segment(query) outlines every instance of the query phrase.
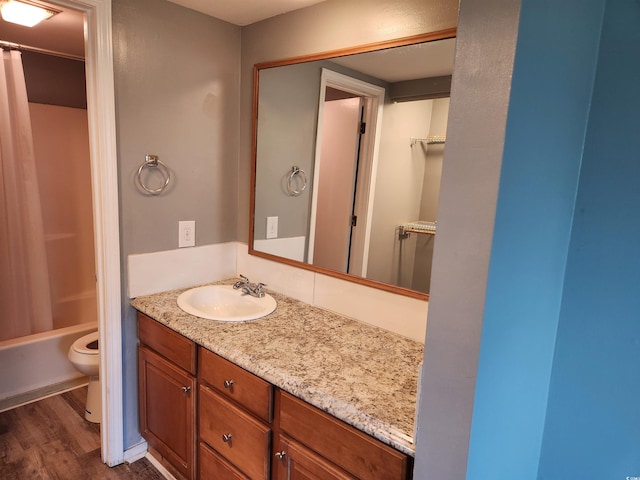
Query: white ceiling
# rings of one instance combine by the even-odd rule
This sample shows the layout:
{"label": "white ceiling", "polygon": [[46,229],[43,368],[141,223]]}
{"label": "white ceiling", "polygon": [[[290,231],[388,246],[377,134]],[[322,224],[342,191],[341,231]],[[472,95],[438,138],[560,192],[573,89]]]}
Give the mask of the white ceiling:
{"label": "white ceiling", "polygon": [[281,14],[319,3],[321,3],[326,0],[168,0],[174,3],[195,10],[236,25],[243,26],[247,25]]}
{"label": "white ceiling", "polygon": [[382,50],[332,59],[333,62],[382,80],[391,83],[400,81],[451,75],[453,71],[453,64],[455,48],[455,38],[453,38],[397,48]]}

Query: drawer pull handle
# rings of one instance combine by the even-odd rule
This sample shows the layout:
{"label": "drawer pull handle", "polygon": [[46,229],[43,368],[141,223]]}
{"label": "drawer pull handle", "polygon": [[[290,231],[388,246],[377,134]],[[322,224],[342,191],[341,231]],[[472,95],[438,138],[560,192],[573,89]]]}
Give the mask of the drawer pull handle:
{"label": "drawer pull handle", "polygon": [[234,383],[234,381],[232,380],[224,380],[223,384],[225,389],[226,387],[227,389],[231,388]]}
{"label": "drawer pull handle", "polygon": [[287,454],[285,450],[278,452],[275,453],[275,456],[278,460],[282,462],[286,459],[287,463],[287,477],[286,475],[287,480],[291,480],[291,458],[287,456]]}
{"label": "drawer pull handle", "polygon": [[232,437],[232,434],[230,433],[226,434],[223,434],[222,437],[223,442],[227,443],[231,441]]}
{"label": "drawer pull handle", "polygon": [[190,386],[183,386],[182,388],[182,392],[186,394],[186,393],[190,392],[191,388]]}

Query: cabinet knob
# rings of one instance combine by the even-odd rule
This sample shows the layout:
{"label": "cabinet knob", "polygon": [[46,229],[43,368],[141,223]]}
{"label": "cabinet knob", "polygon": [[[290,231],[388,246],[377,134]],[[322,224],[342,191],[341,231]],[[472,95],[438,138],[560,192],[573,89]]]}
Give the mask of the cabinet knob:
{"label": "cabinet knob", "polygon": [[234,383],[235,382],[231,379],[229,380],[224,380],[223,384],[225,388],[229,389]]}
{"label": "cabinet knob", "polygon": [[230,433],[226,434],[223,434],[222,437],[223,442],[227,443],[231,441],[232,437],[232,434]]}
{"label": "cabinet knob", "polygon": [[183,386],[182,389],[183,393],[187,394],[186,393],[190,392],[191,388],[190,386]]}
{"label": "cabinet knob", "polygon": [[275,456],[278,460],[282,461],[284,460],[287,454],[286,455],[286,451],[282,450],[284,451],[277,452],[276,451]]}

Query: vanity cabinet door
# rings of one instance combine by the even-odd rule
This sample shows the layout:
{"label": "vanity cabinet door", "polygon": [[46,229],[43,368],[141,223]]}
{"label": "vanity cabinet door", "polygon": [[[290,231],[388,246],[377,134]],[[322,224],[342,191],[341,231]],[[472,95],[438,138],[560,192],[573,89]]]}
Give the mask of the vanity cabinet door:
{"label": "vanity cabinet door", "polygon": [[281,434],[277,439],[274,447],[273,480],[357,480],[356,478],[328,461],[303,445]]}
{"label": "vanity cabinet door", "polygon": [[139,346],[139,389],[140,427],[143,437],[173,466],[187,479],[195,479],[195,432],[196,382],[194,377],[145,346]]}
{"label": "vanity cabinet door", "polygon": [[269,479],[271,438],[271,429],[265,423],[261,422],[212,389],[200,384],[199,391],[199,431],[200,439],[207,444],[245,474],[252,480],[265,480]]}

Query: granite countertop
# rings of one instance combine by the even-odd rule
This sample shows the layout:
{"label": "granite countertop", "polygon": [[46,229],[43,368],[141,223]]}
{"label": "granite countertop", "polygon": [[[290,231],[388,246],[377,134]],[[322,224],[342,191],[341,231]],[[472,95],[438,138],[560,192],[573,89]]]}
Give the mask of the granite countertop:
{"label": "granite countertop", "polygon": [[[257,320],[233,323],[204,319],[187,314],[177,306],[177,297],[184,289],[137,297],[131,303],[133,307],[195,342],[282,389],[409,455],[414,456],[414,425],[419,365],[423,357],[422,344],[374,326],[333,313],[267,290],[277,300],[277,308],[272,314]],[[217,282],[227,284],[233,281]]]}

